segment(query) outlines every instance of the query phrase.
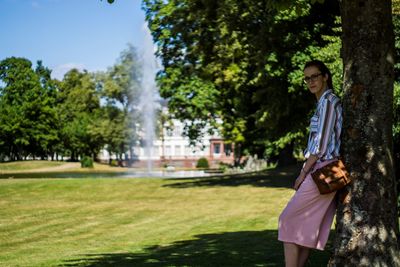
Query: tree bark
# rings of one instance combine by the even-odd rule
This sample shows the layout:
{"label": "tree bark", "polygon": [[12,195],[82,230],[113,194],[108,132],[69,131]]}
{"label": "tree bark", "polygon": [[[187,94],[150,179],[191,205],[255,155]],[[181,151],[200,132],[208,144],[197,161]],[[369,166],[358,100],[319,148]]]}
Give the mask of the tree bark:
{"label": "tree bark", "polygon": [[343,31],[342,42],[343,46],[342,51],[344,71],[344,97],[343,101],[344,115],[342,146],[342,154],[351,176],[354,180],[345,204],[340,204],[337,213],[336,234],[334,244],[334,253],[328,266],[400,266],[400,253],[398,241],[398,234],[396,194],[392,145],[392,120],[394,69],[394,37],[391,10],[391,1],[383,0],[341,0],[342,27]]}

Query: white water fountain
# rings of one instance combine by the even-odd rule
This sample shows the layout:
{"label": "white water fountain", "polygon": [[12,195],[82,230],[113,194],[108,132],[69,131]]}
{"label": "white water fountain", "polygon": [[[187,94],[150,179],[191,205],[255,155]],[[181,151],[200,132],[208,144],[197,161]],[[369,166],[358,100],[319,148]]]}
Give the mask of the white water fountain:
{"label": "white water fountain", "polygon": [[155,129],[156,111],[159,107],[158,101],[160,98],[156,84],[155,79],[158,68],[157,60],[154,54],[155,48],[150,32],[146,24],[143,28],[145,33],[144,36],[144,48],[142,54],[142,60],[143,74],[141,84],[142,91],[140,97],[140,105],[142,112],[142,118],[144,130],[145,155],[147,159],[147,171],[150,175],[152,171],[153,145],[155,138]]}
{"label": "white water fountain", "polygon": [[155,80],[156,74],[159,69],[160,63],[159,65],[155,55],[156,49],[151,36],[150,31],[145,24],[143,28],[144,32],[144,47],[142,52],[141,50],[143,73],[141,83],[141,93],[139,101],[139,106],[142,114],[143,128],[144,151],[147,162],[147,168],[146,173],[140,172],[130,173],[129,176],[140,177],[177,177],[182,178],[187,177],[210,176],[203,171],[192,170],[194,171],[157,171],[153,170],[153,164],[152,160],[154,159],[153,150],[154,142],[156,139],[156,111],[161,108],[161,100]]}

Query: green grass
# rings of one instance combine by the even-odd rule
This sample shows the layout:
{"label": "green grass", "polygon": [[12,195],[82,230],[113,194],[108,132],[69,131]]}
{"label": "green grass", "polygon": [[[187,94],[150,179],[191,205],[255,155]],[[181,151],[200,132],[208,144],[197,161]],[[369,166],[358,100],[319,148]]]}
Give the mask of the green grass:
{"label": "green grass", "polygon": [[[283,266],[283,252],[282,245],[277,239],[277,221],[279,214],[293,193],[289,188],[293,179],[294,169],[290,169],[285,172],[272,171],[246,175],[191,179],[9,179],[0,179],[0,266]],[[323,266],[328,262],[330,246],[326,252],[313,252],[309,266]]]}
{"label": "green grass", "polygon": [[48,167],[56,167],[65,164],[64,162],[52,161],[35,161],[31,160],[33,161],[18,161],[12,162],[0,163],[0,171],[10,171],[10,170],[14,171],[27,170],[31,170],[43,168]]}

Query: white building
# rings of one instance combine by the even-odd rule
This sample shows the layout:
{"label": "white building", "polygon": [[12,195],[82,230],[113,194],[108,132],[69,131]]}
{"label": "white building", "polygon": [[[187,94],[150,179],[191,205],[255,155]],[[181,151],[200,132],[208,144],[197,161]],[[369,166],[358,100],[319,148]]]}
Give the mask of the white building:
{"label": "white building", "polygon": [[[153,166],[163,167],[164,166],[171,165],[177,167],[184,167],[191,168],[195,167],[199,158],[203,157],[207,158],[211,167],[217,167],[220,162],[231,164],[234,160],[233,153],[233,146],[230,144],[225,144],[221,136],[217,134],[211,135],[205,133],[203,139],[195,146],[190,146],[189,138],[183,136],[183,123],[178,120],[173,120],[171,127],[163,129],[163,139],[159,137],[153,141],[153,145],[149,148],[145,147],[144,144],[140,144],[136,147],[134,147],[135,159],[133,166],[142,167],[146,165],[149,159],[153,162]],[[111,158],[104,149],[100,156],[101,160],[106,161]]]}
{"label": "white building", "polygon": [[189,138],[183,136],[183,123],[178,120],[172,120],[172,127],[163,129],[163,139],[159,138],[153,142],[150,153],[149,153],[148,148],[141,146],[135,147],[134,151],[137,155],[139,161],[146,161],[150,158],[156,164],[177,166],[182,167],[195,167],[198,159],[202,157],[207,158],[210,164],[214,166],[220,162],[229,163],[233,163],[233,155],[232,146],[224,143],[222,137],[216,134],[212,135],[205,133],[203,139],[195,146],[190,146]]}

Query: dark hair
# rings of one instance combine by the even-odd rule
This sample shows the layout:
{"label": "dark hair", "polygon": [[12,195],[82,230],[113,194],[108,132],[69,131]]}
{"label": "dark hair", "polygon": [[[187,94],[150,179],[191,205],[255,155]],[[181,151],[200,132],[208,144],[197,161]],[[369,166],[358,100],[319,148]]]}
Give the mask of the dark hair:
{"label": "dark hair", "polygon": [[319,60],[311,60],[306,63],[303,69],[303,71],[307,68],[313,66],[317,68],[318,68],[322,75],[326,75],[327,73],[328,77],[327,84],[329,88],[333,90],[332,74],[331,73],[327,66],[321,61]]}

